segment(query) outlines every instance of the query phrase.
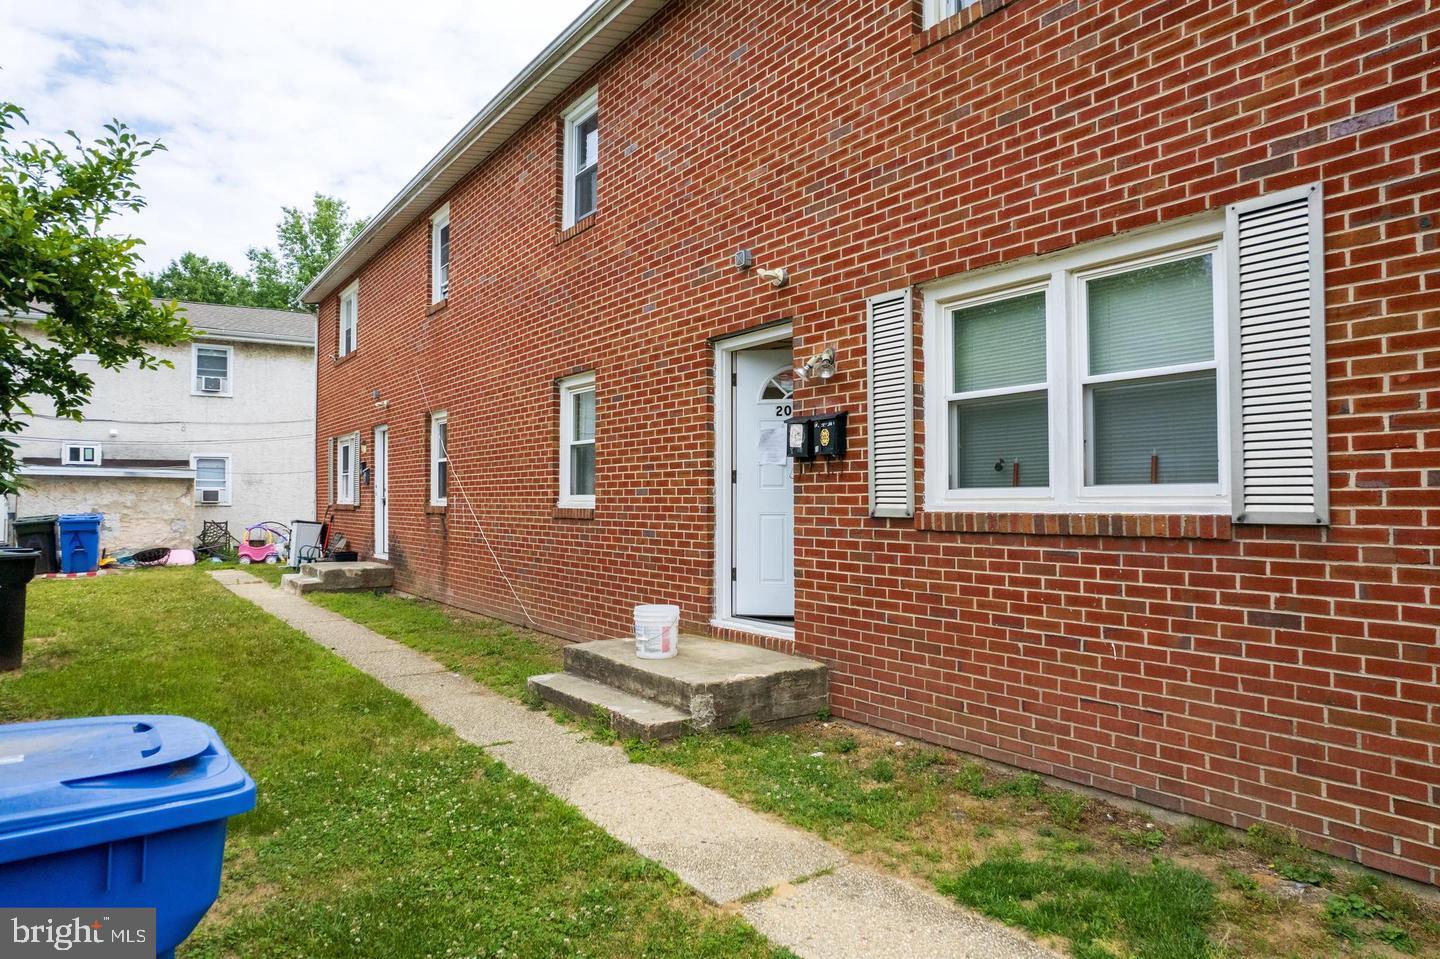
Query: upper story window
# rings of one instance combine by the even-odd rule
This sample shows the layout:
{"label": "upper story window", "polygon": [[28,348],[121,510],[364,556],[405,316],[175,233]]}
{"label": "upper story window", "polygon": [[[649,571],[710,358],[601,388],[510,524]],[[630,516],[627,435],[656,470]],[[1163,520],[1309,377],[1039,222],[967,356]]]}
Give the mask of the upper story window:
{"label": "upper story window", "polygon": [[431,284],[432,304],[448,299],[450,251],[450,211],[448,203],[431,217]]}
{"label": "upper story window", "polygon": [[63,443],[61,462],[66,466],[98,466],[102,464],[101,445],[97,443]]}
{"label": "upper story window", "polygon": [[956,15],[965,9],[978,4],[981,0],[924,0],[925,6],[925,26],[931,26],[949,17]]}
{"label": "upper story window", "polygon": [[358,348],[358,279],[342,292],[339,303],[339,320],[337,346],[337,356],[342,358]]}
{"label": "upper story window", "polygon": [[196,345],[192,346],[192,357],[194,373],[194,381],[192,385],[192,393],[198,395],[209,395],[228,396],[232,395],[231,384],[232,349],[227,346]]}
{"label": "upper story window", "polygon": [[444,412],[435,412],[430,416],[430,493],[429,502],[435,506],[443,506],[448,504],[448,414]]}
{"label": "upper story window", "polygon": [[597,185],[599,141],[598,126],[598,90],[592,90],[562,114],[564,125],[564,172],[563,227],[567,229],[594,213],[597,207]]}
{"label": "upper story window", "polygon": [[192,456],[191,461],[195,474],[194,495],[195,503],[203,505],[229,505],[231,501],[230,466],[230,457],[226,455],[209,455],[205,456]]}
{"label": "upper story window", "polygon": [[943,455],[927,457],[927,498],[932,509],[1223,513],[1228,510],[1229,442],[1226,364],[1227,340],[1225,268],[1220,226],[1214,222],[1076,251],[1054,260],[939,285],[927,291],[927,370],[933,357],[938,376],[927,379],[927,431],[944,440]]}
{"label": "upper story window", "polygon": [[591,508],[595,507],[595,450],[596,394],[594,373],[586,373],[563,380],[559,383],[560,403],[560,490],[559,503],[560,507]]}

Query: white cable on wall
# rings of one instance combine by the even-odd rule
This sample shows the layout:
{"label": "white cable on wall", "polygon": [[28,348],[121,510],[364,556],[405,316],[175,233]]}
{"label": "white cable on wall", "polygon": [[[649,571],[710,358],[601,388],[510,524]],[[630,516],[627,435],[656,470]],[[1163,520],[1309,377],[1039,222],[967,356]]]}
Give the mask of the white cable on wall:
{"label": "white cable on wall", "polygon": [[[486,547],[506,584],[529,624],[536,629],[540,628],[524,603],[487,535],[473,506],[459,471],[455,468],[453,460],[448,457],[448,437],[446,463],[450,481],[461,494],[464,503]],[[414,370],[414,374],[422,396],[422,401],[427,410],[431,408],[427,392],[418,370]]]}

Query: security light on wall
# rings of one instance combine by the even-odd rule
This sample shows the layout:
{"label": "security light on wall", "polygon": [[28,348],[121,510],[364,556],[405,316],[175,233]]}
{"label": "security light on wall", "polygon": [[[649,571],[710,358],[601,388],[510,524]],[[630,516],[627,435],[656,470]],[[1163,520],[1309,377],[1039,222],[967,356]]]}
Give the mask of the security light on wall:
{"label": "security light on wall", "polygon": [[[782,288],[788,284],[789,276],[787,269],[782,267],[771,269],[758,269],[754,271],[756,276],[771,283],[776,288]],[[746,272],[754,268],[755,260],[754,253],[750,249],[741,248],[735,253],[733,263],[740,272]]]}
{"label": "security light on wall", "polygon": [[784,267],[772,269],[757,269],[755,273],[757,277],[770,282],[770,284],[776,288],[782,288],[788,284],[789,277],[788,270]]}
{"label": "security light on wall", "polygon": [[822,380],[828,380],[833,377],[836,371],[836,350],[832,347],[828,346],[794,370],[795,374],[801,378],[807,380],[813,377],[817,377]]}

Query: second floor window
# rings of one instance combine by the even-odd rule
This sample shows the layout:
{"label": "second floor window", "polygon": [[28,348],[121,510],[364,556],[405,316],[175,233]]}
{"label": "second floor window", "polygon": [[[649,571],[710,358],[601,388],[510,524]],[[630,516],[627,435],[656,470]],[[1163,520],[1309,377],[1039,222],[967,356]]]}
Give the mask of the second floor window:
{"label": "second floor window", "polygon": [[354,351],[358,345],[358,281],[349,287],[341,294],[339,309],[339,323],[337,347],[337,357],[343,357]]}
{"label": "second floor window", "polygon": [[437,303],[448,298],[450,253],[450,213],[448,204],[433,215],[431,221],[431,259],[432,303]]}
{"label": "second floor window", "polygon": [[564,148],[565,166],[563,227],[568,228],[592,215],[597,210],[598,164],[599,139],[598,128],[598,92],[593,90],[564,113]]}
{"label": "second floor window", "polygon": [[229,347],[195,345],[193,349],[194,384],[192,388],[195,393],[209,395],[230,395],[230,379],[231,351]]}

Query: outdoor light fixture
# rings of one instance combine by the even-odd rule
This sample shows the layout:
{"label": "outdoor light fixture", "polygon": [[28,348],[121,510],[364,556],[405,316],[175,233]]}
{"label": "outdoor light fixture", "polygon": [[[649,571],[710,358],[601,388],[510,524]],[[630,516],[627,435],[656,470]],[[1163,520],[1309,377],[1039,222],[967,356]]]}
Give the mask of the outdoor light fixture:
{"label": "outdoor light fixture", "polygon": [[[771,283],[776,288],[781,288],[787,285],[789,278],[788,270],[782,267],[774,269],[759,269],[754,271],[756,276]],[[741,248],[734,255],[733,262],[736,269],[742,272],[746,272],[754,268],[755,260],[753,252],[749,249]]]}
{"label": "outdoor light fixture", "polygon": [[788,270],[782,267],[774,269],[759,269],[755,271],[757,277],[768,281],[776,288],[782,288],[787,285],[789,279]]}
{"label": "outdoor light fixture", "polygon": [[814,376],[822,380],[828,380],[833,377],[836,371],[836,350],[832,347],[828,346],[800,366],[795,368],[794,373],[801,378],[807,380]]}

